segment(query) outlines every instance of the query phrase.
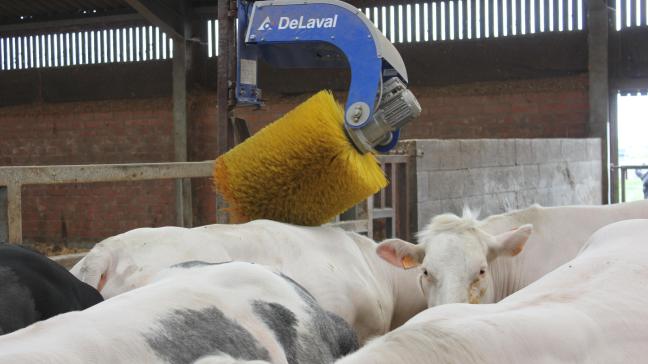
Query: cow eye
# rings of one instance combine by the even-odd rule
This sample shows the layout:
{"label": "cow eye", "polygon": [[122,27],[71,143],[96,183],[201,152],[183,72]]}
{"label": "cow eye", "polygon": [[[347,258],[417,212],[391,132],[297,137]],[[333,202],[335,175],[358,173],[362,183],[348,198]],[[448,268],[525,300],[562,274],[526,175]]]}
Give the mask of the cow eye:
{"label": "cow eye", "polygon": [[480,268],[479,274],[483,276],[485,274],[485,270],[483,267],[481,270]]}
{"label": "cow eye", "polygon": [[429,275],[428,270],[424,268],[423,268],[422,272],[424,276],[428,277]]}

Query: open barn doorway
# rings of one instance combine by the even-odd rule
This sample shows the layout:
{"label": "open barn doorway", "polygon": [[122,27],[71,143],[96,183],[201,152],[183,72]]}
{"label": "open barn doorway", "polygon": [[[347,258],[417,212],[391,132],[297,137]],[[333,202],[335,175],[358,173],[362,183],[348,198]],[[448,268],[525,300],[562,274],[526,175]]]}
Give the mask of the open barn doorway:
{"label": "open barn doorway", "polygon": [[[648,94],[625,94],[618,93],[617,98],[618,151],[618,172],[617,176],[620,201],[632,201],[644,199],[644,181],[648,181]],[[646,169],[639,169],[646,164]]]}

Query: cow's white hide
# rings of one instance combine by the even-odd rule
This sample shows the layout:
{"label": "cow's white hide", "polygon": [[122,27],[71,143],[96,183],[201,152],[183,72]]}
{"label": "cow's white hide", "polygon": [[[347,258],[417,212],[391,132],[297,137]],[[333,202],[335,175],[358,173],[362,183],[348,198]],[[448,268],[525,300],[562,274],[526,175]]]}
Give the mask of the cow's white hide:
{"label": "cow's white hide", "polygon": [[384,336],[371,341],[357,352],[339,361],[338,364],[370,363],[374,364],[475,363],[642,363],[646,361],[648,332],[648,220],[629,220],[615,223],[596,232],[578,256],[540,279],[496,304],[483,305],[451,304],[434,307],[419,314],[402,326]]}
{"label": "cow's white hide", "polygon": [[401,324],[426,307],[425,299],[418,289],[416,281],[417,272],[400,270],[386,263],[375,254],[375,242],[361,235],[345,232],[341,229],[324,227],[302,227],[265,220],[259,220],[239,225],[211,225],[189,229],[173,227],[136,229],[107,239],[96,245],[86,257],[73,267],[72,273],[85,282],[97,287],[105,297],[111,297],[147,283],[152,275],[170,265],[189,260],[199,260],[213,262],[232,260],[253,262],[273,267],[297,281],[313,294],[323,308],[340,316],[353,326],[361,342],[372,336],[380,335]]}
{"label": "cow's white hide", "polygon": [[648,218],[648,200],[628,203],[602,206],[533,207],[504,214],[491,216],[479,222],[469,214],[462,218],[449,214],[434,217],[429,225],[419,233],[420,246],[398,240],[384,241],[378,248],[378,253],[396,266],[416,267],[420,263],[418,282],[427,297],[429,306],[451,303],[489,303],[496,302],[526,286],[567,261],[573,258],[590,235],[603,226],[625,219]]}
{"label": "cow's white hide", "polygon": [[308,293],[288,278],[260,265],[240,262],[207,265],[199,262],[187,262],[178,266],[164,270],[148,285],[112,298],[83,311],[63,314],[0,337],[0,363],[96,364],[133,363],[190,363],[206,355],[234,358],[243,362],[250,360],[264,360],[274,363],[332,361],[358,347],[352,329],[341,319],[322,310]]}

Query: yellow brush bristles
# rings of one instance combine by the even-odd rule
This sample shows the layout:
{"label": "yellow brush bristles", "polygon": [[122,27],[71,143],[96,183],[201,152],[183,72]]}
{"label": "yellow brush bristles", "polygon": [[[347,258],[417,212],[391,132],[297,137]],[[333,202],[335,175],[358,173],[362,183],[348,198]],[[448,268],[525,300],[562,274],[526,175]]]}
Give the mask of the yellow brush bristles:
{"label": "yellow brush bristles", "polygon": [[356,150],[348,139],[343,129],[343,110],[329,91],[321,91],[282,117],[217,159],[215,163],[214,182],[216,188],[228,202],[233,221],[240,222],[258,219],[267,219],[301,225],[315,226],[329,222],[332,218],[387,186],[387,181],[374,155],[370,153],[363,155]]}

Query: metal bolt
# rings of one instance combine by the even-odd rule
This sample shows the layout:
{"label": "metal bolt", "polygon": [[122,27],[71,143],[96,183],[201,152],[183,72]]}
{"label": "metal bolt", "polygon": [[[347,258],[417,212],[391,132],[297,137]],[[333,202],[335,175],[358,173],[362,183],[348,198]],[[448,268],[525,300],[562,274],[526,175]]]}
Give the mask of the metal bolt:
{"label": "metal bolt", "polygon": [[352,118],[356,123],[360,118],[362,115],[362,110],[360,107],[356,107],[353,113]]}

